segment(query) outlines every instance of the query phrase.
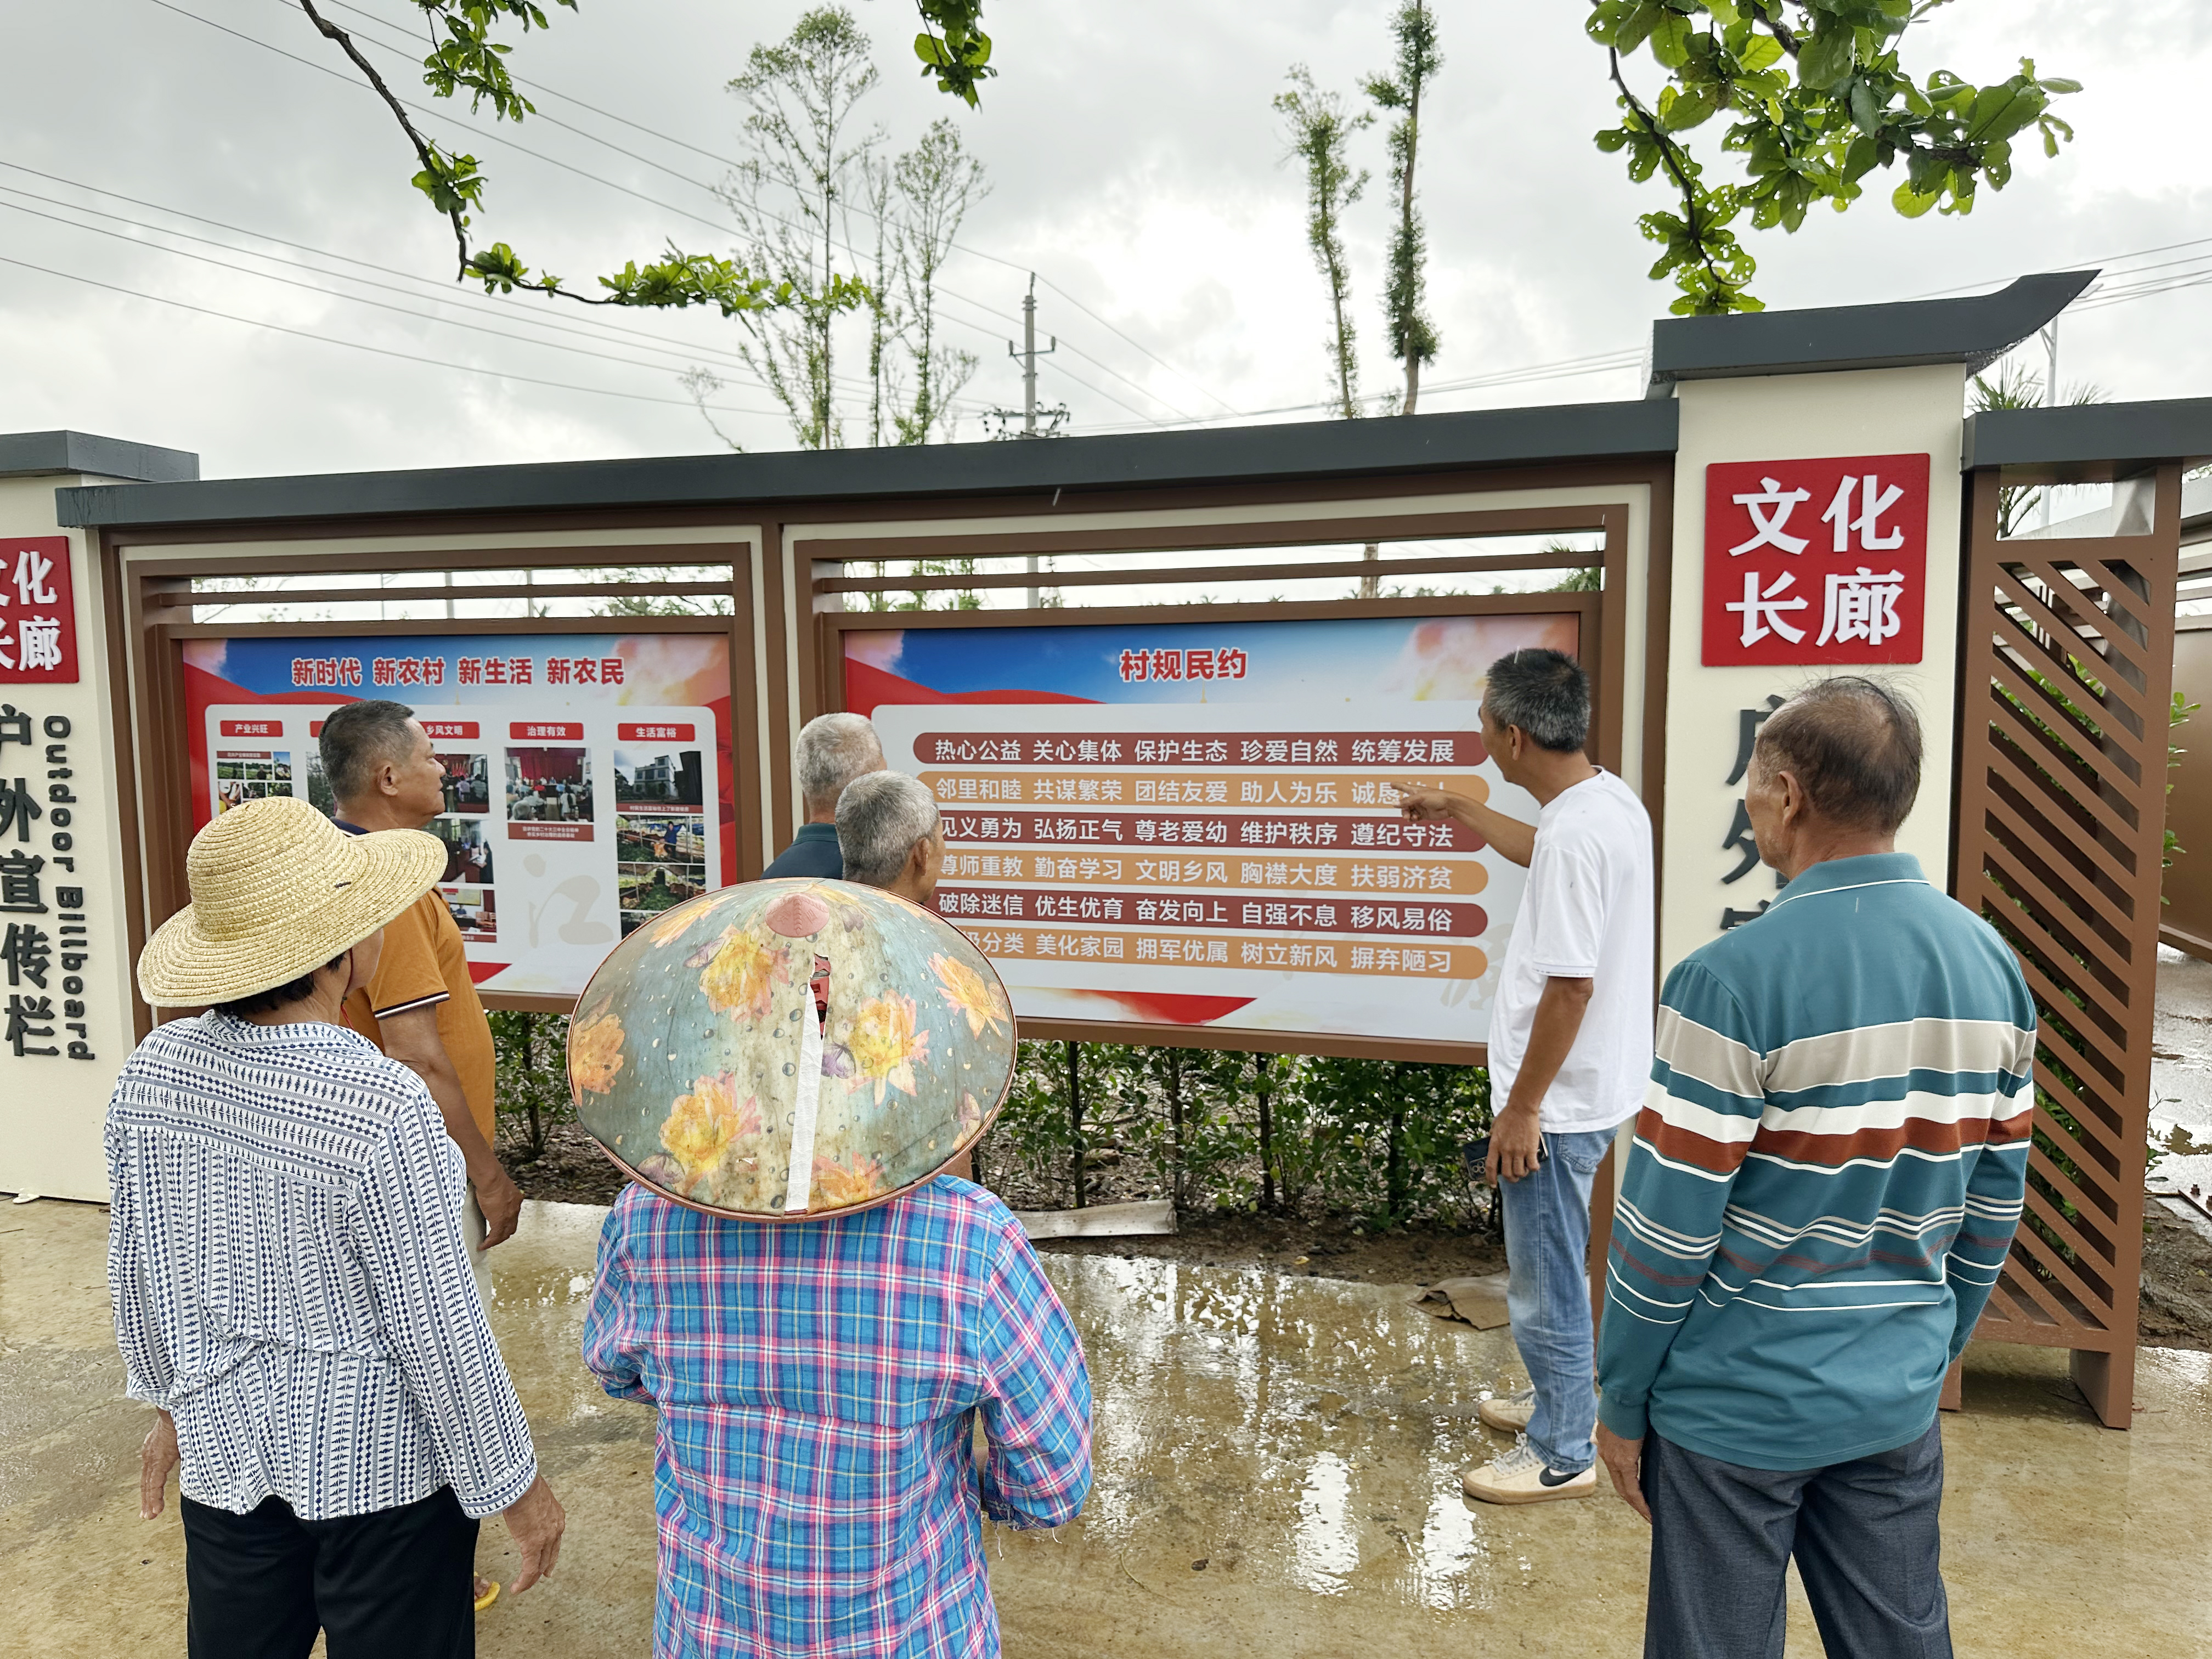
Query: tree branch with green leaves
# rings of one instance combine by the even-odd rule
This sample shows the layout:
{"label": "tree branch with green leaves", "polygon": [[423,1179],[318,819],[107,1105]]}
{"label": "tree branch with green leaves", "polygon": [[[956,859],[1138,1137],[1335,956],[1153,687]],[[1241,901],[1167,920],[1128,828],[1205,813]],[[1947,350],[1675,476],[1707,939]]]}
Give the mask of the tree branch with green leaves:
{"label": "tree branch with green leaves", "polygon": [[[318,33],[340,50],[395,118],[421,165],[411,182],[452,227],[456,244],[457,278],[482,281],[487,292],[531,291],[589,305],[677,309],[711,305],[727,318],[788,307],[800,302],[847,311],[868,302],[865,286],[840,278],[829,292],[801,295],[790,282],[757,276],[742,264],[710,254],[685,252],[671,242],[659,258],[628,261],[622,270],[597,279],[603,294],[593,295],[570,289],[556,274],[532,270],[506,241],[478,246],[472,234],[488,183],[476,156],[442,148],[421,131],[398,96],[349,33],[318,10],[314,0],[296,1]],[[526,34],[550,27],[546,11],[533,0],[413,0],[433,38],[432,51],[422,59],[423,82],[438,99],[469,94],[471,114],[489,101],[495,119],[520,123],[537,111],[507,67],[512,45],[494,36],[503,23]],[[924,75],[935,76],[939,89],[975,106],[981,81],[996,73],[988,63],[992,43],[981,29],[981,0],[915,0],[925,29],[915,42]],[[573,11],[578,0],[553,0]]]}
{"label": "tree branch with green leaves", "polygon": [[[1944,69],[1918,78],[1902,64],[1902,48],[1910,27],[1949,0],[1598,0],[1585,24],[1591,40],[1607,48],[1623,121],[1595,137],[1601,150],[1626,155],[1630,178],[1642,183],[1663,171],[1682,209],[1643,215],[1639,228],[1662,250],[1650,273],[1681,290],[1669,309],[1680,315],[1761,310],[1748,288],[1757,266],[1730,227],[1746,215],[1753,228],[1796,231],[1818,202],[1843,211],[1861,197],[1870,173],[1905,164],[1890,200],[1902,216],[1971,213],[1979,187],[2001,191],[2012,179],[2014,141],[2033,128],[2051,158],[2074,130],[2051,110],[2053,98],[2081,90],[2078,82],[2040,76],[2030,58],[2008,79],[1979,87]],[[1718,149],[1742,159],[1743,182],[1709,185],[1684,136],[1720,115],[1732,118]],[[1666,76],[1655,100],[1638,98],[1622,68],[1645,55]]]}

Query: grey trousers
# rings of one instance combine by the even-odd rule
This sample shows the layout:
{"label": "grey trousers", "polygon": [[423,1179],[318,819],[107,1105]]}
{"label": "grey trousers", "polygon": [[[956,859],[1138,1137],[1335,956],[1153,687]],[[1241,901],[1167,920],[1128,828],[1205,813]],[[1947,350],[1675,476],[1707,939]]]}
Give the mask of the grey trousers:
{"label": "grey trousers", "polygon": [[1848,1462],[1802,1472],[1775,1472],[1735,1465],[1694,1453],[1652,1433],[1644,1443],[1641,1484],[1653,1517],[1645,1659],[1781,1659],[1785,1649],[1785,1565],[1793,1556],[1830,1659],[1951,1659],[1947,1595],[1940,1571],[1939,1511],[1944,1482],[1940,1423],[1905,1447]]}

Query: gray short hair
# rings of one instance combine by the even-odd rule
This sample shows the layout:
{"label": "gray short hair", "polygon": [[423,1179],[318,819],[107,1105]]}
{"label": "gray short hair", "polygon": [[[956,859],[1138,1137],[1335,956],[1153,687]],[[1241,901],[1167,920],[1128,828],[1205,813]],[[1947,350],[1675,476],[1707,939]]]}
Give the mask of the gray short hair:
{"label": "gray short hair", "polygon": [[1922,729],[1916,711],[1899,692],[1869,677],[1845,675],[1824,678],[1799,691],[1764,721],[1754,751],[1753,769],[1762,780],[1787,770],[1798,781],[1815,816],[1832,824],[1886,835],[1893,834],[1913,807],[1920,781],[1923,751]]}
{"label": "gray short hair", "polygon": [[1571,658],[1556,650],[1531,647],[1510,653],[1494,662],[1489,669],[1482,701],[1497,726],[1518,726],[1537,745],[1550,751],[1572,752],[1585,747],[1590,719],[1590,690],[1588,675]]}
{"label": "gray short hair", "polygon": [[862,775],[881,770],[885,763],[879,739],[870,720],[856,714],[837,712],[822,714],[805,723],[793,749],[796,779],[802,803],[839,799],[847,786]]}
{"label": "gray short hair", "polygon": [[414,711],[399,702],[379,699],[345,704],[324,719],[319,741],[319,757],[337,801],[353,800],[368,788],[376,769],[383,763],[407,762],[414,749],[415,734],[408,729]]}
{"label": "gray short hair", "polygon": [[900,875],[916,843],[934,835],[939,824],[939,810],[928,789],[915,777],[889,770],[868,773],[853,781],[838,798],[836,829],[846,880],[878,887],[887,886]]}

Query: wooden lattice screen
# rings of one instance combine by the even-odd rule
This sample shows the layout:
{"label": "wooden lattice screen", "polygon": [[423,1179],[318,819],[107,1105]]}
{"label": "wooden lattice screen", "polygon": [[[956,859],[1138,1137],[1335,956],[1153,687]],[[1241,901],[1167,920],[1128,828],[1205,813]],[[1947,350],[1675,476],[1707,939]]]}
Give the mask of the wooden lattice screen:
{"label": "wooden lattice screen", "polygon": [[2106,1425],[2125,1428],[2130,1419],[2137,1310],[2179,548],[2180,467],[2157,470],[2151,533],[2091,539],[1998,539],[2000,477],[1993,470],[1974,473],[1967,512],[1969,559],[1963,599],[1955,896],[1996,924],[2017,951],[2040,1012],[2027,1212],[1978,1336],[2071,1349],[2073,1376]]}

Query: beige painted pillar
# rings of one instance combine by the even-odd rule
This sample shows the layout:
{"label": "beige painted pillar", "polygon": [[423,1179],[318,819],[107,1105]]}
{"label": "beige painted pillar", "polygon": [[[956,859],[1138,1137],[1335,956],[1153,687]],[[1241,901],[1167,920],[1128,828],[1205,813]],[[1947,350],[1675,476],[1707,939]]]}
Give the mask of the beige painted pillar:
{"label": "beige painted pillar", "polygon": [[[104,599],[85,532],[56,525],[54,489],[61,486],[112,481],[77,472],[0,476],[0,629],[9,641],[0,653],[21,663],[16,629],[27,609],[17,574],[36,580],[40,565],[21,566],[21,554],[65,544],[77,670],[72,680],[0,684],[0,786],[13,789],[19,777],[40,812],[25,830],[19,815],[0,831],[0,859],[37,860],[35,911],[28,891],[0,890],[0,928],[37,929],[46,949],[40,988],[26,962],[0,966],[0,1193],[100,1200],[108,1194],[100,1133],[116,1075],[134,1042],[122,834],[115,789],[117,742],[109,686],[122,665],[110,659],[103,623]],[[7,709],[30,716],[28,744],[11,739],[24,728],[7,719]]]}
{"label": "beige painted pillar", "polygon": [[[1919,710],[1926,744],[1917,804],[1900,831],[1899,847],[1917,856],[1931,882],[1948,883],[1960,544],[1960,459],[1966,370],[1959,364],[1681,381],[1675,495],[1668,713],[1664,848],[1658,937],[1662,972],[1722,932],[1724,912],[1751,912],[1776,891],[1772,872],[1756,867],[1731,885],[1724,883],[1739,856],[1724,849],[1742,786],[1726,781],[1738,757],[1741,715],[1831,672],[1862,672],[1886,679],[1911,696]],[[1820,666],[1707,667],[1703,663],[1706,471],[1710,464],[1925,453],[1929,457],[1924,629],[1921,659],[1916,664],[1832,671]],[[1824,501],[1806,501],[1792,527],[1801,535],[1827,527],[1819,521]]]}

